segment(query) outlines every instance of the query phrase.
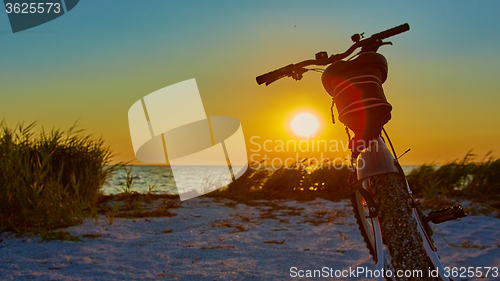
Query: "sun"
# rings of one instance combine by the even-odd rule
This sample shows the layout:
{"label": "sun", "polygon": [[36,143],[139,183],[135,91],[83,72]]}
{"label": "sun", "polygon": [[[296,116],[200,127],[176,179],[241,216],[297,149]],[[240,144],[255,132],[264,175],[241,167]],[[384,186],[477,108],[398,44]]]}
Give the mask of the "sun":
{"label": "sun", "polygon": [[318,119],[312,114],[308,113],[300,113],[293,118],[290,124],[291,127],[294,132],[299,135],[304,137],[313,135],[318,129],[320,124],[319,123]]}

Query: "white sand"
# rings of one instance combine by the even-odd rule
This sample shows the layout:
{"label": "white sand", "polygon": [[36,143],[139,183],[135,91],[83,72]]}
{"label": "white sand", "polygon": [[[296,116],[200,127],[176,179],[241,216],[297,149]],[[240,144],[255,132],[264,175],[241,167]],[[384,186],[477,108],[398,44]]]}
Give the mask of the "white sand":
{"label": "white sand", "polygon": [[[373,263],[359,233],[347,201],[337,203],[321,200],[306,202],[285,201],[262,202],[257,206],[225,204],[232,201],[201,198],[182,202],[180,208],[172,210],[177,216],[171,218],[117,219],[110,226],[106,217],[100,217],[96,225],[92,219],[88,219],[81,225],[67,229],[72,235],[103,234],[101,238],[82,238],[80,242],[54,241],[46,242],[35,236],[18,238],[5,233],[0,236],[3,240],[0,244],[0,280],[291,280],[290,267],[306,270],[321,269],[325,267],[341,270],[362,266],[373,269]],[[500,219],[490,216],[470,216],[462,220],[450,222],[437,226],[438,232],[450,242],[464,247],[452,247],[438,235],[433,236],[445,266],[466,267],[500,267]],[[341,280],[371,280],[364,278],[344,278]],[[455,278],[455,280],[475,280],[472,278]],[[322,280],[333,280],[337,278],[316,278]],[[482,280],[497,280],[500,278],[487,278]]]}

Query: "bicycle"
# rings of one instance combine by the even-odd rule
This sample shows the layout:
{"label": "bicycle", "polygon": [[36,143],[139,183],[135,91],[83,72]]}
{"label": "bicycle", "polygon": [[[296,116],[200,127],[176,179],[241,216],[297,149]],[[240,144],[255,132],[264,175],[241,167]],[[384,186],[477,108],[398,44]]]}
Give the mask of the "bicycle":
{"label": "bicycle", "polygon": [[[351,151],[350,164],[352,168],[348,184],[352,194],[351,199],[354,214],[363,239],[375,263],[375,271],[380,273],[376,280],[435,280],[439,277],[443,280],[452,280],[444,275],[445,271],[432,240],[432,230],[429,223],[441,223],[467,216],[460,205],[434,211],[424,215],[419,207],[418,201],[413,199],[412,193],[389,136],[383,127],[391,118],[392,106],[387,102],[382,86],[387,77],[387,63],[382,55],[376,52],[381,46],[393,44],[382,40],[410,30],[407,23],[364,38],[363,33],[352,35],[353,45],[343,53],[328,56],[326,51],[317,53],[314,60],[307,60],[289,65],[257,77],[256,83],[268,85],[284,77],[291,77],[295,80],[301,80],[305,72],[320,70],[304,68],[311,65],[323,66],[331,65],[323,71],[322,78],[323,85],[332,98],[331,115],[334,124],[333,108],[336,104],[340,122],[345,124]],[[420,270],[421,276],[398,276],[398,272]],[[344,60],[359,48],[362,49],[350,59]],[[349,129],[355,133],[354,138],[350,136]],[[383,250],[385,243],[387,251]]]}

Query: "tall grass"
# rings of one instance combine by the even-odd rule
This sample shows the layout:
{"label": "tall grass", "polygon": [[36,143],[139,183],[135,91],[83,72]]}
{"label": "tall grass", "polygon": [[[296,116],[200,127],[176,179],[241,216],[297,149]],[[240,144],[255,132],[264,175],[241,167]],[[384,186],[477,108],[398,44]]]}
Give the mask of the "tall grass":
{"label": "tall grass", "polygon": [[439,197],[462,197],[470,199],[484,200],[488,199],[493,200],[500,200],[500,160],[494,157],[489,154],[480,161],[475,161],[475,155],[469,152],[463,159],[451,162],[439,167],[428,165],[424,165],[412,171],[407,177],[412,190],[417,196],[429,199]]}
{"label": "tall grass", "polygon": [[[259,168],[252,166],[239,178],[224,188],[213,191],[206,196],[232,199],[238,201],[245,201],[263,199],[288,199],[307,200],[319,197],[330,200],[337,200],[349,198],[349,193],[347,179],[350,172],[347,165],[333,165],[328,162],[317,165],[304,164],[308,161],[304,160],[294,165],[277,169]],[[463,159],[454,161],[438,167],[433,165],[423,165],[411,171],[407,178],[414,195],[421,198],[430,199],[445,199],[462,198],[480,200],[500,200],[500,160],[488,154],[482,161],[475,161],[474,154],[468,153]]]}
{"label": "tall grass", "polygon": [[349,193],[348,188],[347,181],[349,170],[346,165],[335,165],[329,162],[322,163],[319,165],[311,165],[307,163],[307,158],[289,167],[282,167],[278,169],[274,169],[260,168],[256,166],[250,166],[242,176],[223,189],[218,189],[206,195],[211,197],[232,199],[238,201],[246,201],[264,199],[285,199],[308,200],[316,198],[322,198],[330,200],[338,200],[348,198]]}
{"label": "tall grass", "polygon": [[82,135],[80,131],[75,132],[71,129],[67,131],[55,130],[48,132],[42,131],[35,135],[34,124],[26,126],[18,125],[11,130],[4,122],[0,122],[0,231],[8,231],[21,232],[29,230],[42,229],[49,230],[79,223],[81,217],[89,213],[94,208],[110,169],[104,166],[109,162],[111,155],[109,148],[103,147],[103,140],[96,140],[88,136]]}

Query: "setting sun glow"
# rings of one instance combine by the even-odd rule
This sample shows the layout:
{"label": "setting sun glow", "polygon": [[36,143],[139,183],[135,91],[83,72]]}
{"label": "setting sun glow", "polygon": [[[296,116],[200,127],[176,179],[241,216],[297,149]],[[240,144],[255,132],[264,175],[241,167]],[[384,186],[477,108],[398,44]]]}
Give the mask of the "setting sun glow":
{"label": "setting sun glow", "polygon": [[318,130],[319,126],[319,122],[317,118],[313,115],[309,113],[300,113],[294,117],[290,124],[293,131],[297,134],[301,136],[309,136],[313,134]]}

